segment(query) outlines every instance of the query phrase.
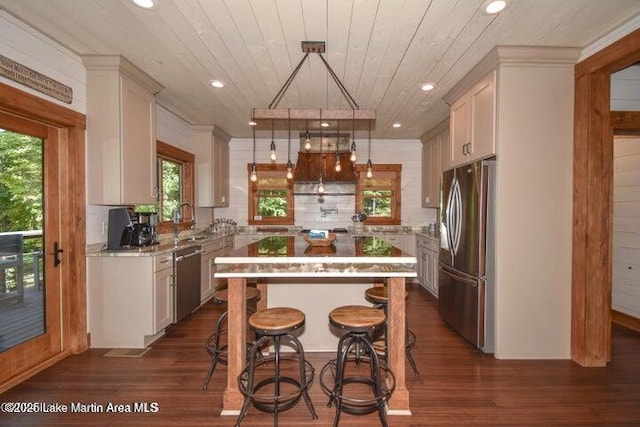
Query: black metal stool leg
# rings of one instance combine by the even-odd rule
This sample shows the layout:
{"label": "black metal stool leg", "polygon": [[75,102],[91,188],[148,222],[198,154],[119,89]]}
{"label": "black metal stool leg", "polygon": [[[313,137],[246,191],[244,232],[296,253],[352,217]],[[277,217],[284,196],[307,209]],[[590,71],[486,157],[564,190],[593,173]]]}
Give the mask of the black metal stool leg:
{"label": "black metal stool leg", "polygon": [[[212,346],[207,345],[207,350],[212,353],[212,358],[210,366],[206,377],[201,390],[207,390],[208,386],[216,367],[218,362],[219,362],[221,349],[220,344],[220,336],[222,329],[222,325],[228,314],[228,311],[226,311],[221,314],[216,323],[214,343]],[[207,343],[210,341],[208,339]]]}

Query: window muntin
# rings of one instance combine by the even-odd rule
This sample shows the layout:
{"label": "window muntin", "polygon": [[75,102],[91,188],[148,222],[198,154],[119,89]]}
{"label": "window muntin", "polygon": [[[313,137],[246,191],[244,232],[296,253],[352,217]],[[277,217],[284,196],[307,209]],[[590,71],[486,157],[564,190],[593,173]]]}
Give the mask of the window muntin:
{"label": "window muntin", "polygon": [[358,179],[356,189],[356,210],[367,214],[366,224],[397,225],[401,224],[401,165],[397,164],[373,164],[373,178],[366,178],[366,165],[359,164],[355,166]]}
{"label": "window muntin", "polygon": [[290,225],[294,224],[294,207],[293,186],[291,181],[286,178],[286,164],[256,164],[258,180],[253,183],[249,178],[251,167],[249,163],[248,170],[249,205],[248,220],[249,225],[268,224],[283,224]]}

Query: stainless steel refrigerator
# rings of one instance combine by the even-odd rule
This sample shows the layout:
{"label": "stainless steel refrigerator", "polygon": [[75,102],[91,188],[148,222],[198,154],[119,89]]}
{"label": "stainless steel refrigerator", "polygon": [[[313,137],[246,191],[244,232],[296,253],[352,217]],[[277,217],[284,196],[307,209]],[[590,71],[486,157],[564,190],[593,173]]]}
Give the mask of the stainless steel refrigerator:
{"label": "stainless steel refrigerator", "polygon": [[494,352],[494,334],[495,330],[494,311],[494,267],[493,210],[495,167],[495,160],[484,160],[443,172],[440,207],[441,222],[440,227],[441,241],[438,283],[439,312],[447,323],[463,337],[483,352],[490,353]]}

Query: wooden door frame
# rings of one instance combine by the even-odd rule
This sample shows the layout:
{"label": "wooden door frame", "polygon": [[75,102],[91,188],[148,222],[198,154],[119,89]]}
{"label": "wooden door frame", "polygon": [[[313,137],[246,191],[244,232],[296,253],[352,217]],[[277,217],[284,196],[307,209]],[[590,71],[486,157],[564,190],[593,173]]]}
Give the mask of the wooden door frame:
{"label": "wooden door frame", "polygon": [[640,30],[637,30],[575,65],[574,146],[573,189],[572,295],[571,358],[582,366],[606,366],[611,354],[611,290],[612,286],[613,150],[613,130],[610,109],[610,75],[640,61]]}
{"label": "wooden door frame", "polygon": [[60,246],[65,251],[61,254],[62,266],[60,272],[62,307],[62,352],[58,355],[0,385],[0,393],[71,354],[79,353],[88,349],[86,287],[86,261],[85,254],[86,232],[85,161],[85,139],[86,119],[85,115],[4,84],[0,82],[0,111],[19,117],[48,125],[57,129],[59,149],[59,187],[61,192],[60,205]]}

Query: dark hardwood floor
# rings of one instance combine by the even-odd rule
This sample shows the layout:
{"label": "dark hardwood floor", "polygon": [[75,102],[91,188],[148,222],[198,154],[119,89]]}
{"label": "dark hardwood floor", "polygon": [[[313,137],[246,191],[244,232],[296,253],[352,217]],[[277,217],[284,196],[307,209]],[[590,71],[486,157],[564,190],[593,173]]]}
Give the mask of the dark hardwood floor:
{"label": "dark hardwood floor", "polygon": [[[619,328],[613,330],[613,356],[608,368],[583,368],[568,360],[552,361],[496,360],[475,350],[447,327],[437,313],[437,302],[417,285],[411,285],[408,304],[410,326],[419,335],[414,354],[421,375],[415,378],[407,367],[413,417],[388,417],[390,426],[476,425],[493,426],[640,426],[640,334]],[[218,368],[207,392],[200,389],[209,364],[209,358],[203,346],[220,309],[209,303],[156,342],[150,351],[140,358],[105,358],[105,350],[92,350],[63,361],[1,395],[0,402],[33,402],[69,404],[75,402],[102,405],[106,411],[108,403],[130,405],[136,402],[157,403],[158,412],[138,413],[42,413],[24,414],[0,413],[1,426],[234,426],[235,417],[220,417],[225,366]],[[317,374],[331,354],[316,353],[307,355],[316,368],[316,380],[310,393],[320,419],[312,421],[303,402],[280,416],[280,426],[331,426],[335,409],[326,407],[326,398],[317,382]],[[380,425],[376,413],[360,417],[342,414],[340,426]],[[242,426],[272,426],[272,416],[251,408]]]}

